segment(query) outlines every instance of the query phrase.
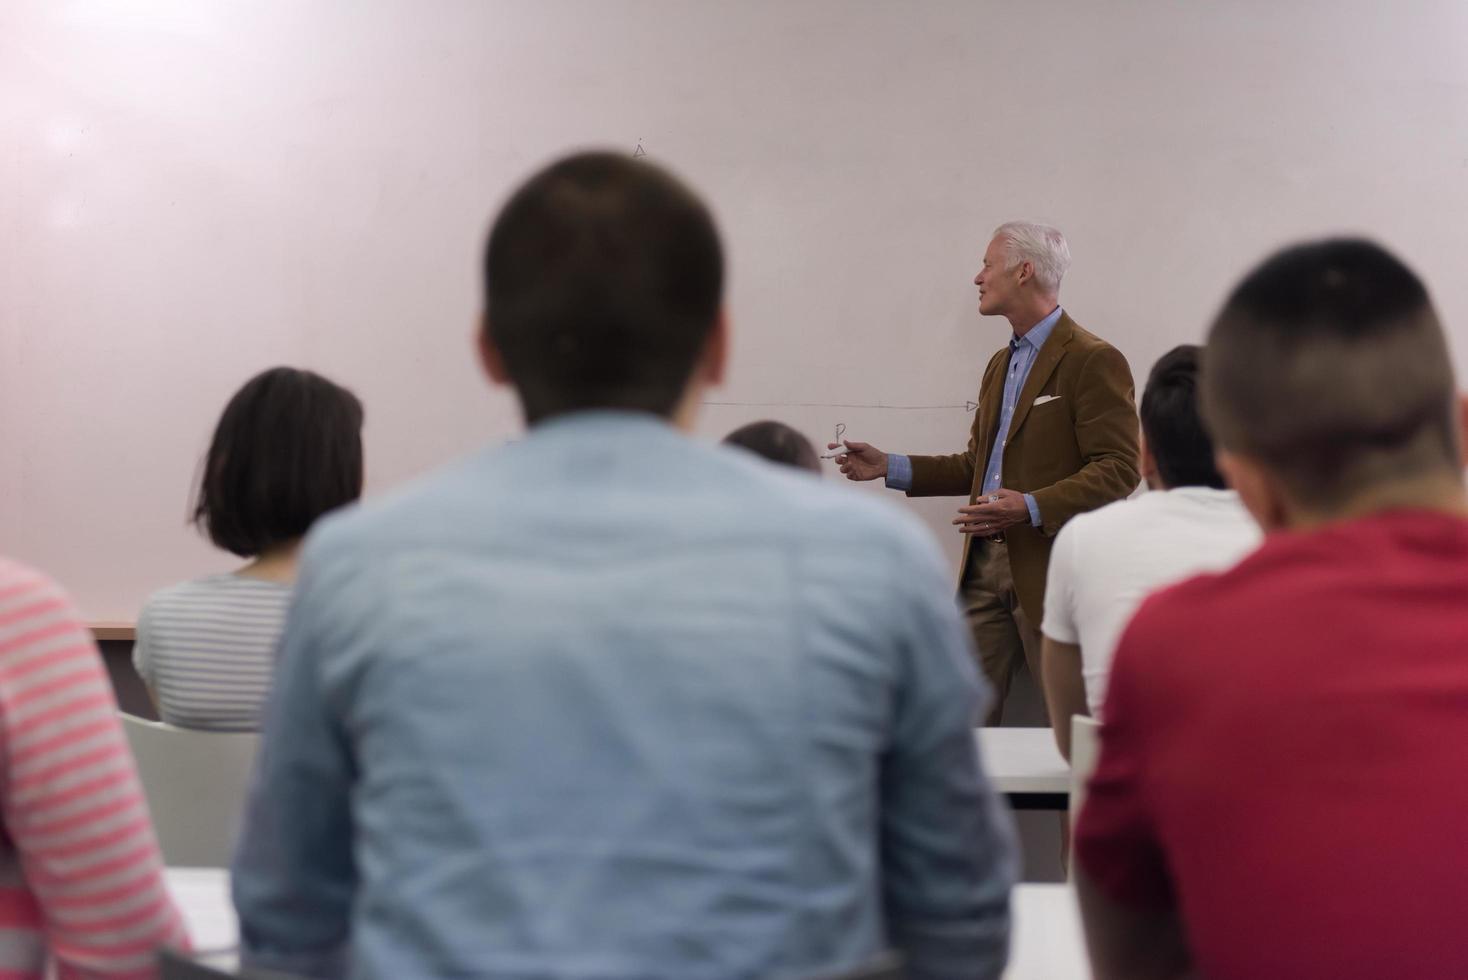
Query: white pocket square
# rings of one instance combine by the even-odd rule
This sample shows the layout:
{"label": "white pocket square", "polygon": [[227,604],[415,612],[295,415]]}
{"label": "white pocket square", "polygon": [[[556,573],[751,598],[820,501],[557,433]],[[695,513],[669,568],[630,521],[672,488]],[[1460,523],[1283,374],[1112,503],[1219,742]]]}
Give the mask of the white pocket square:
{"label": "white pocket square", "polygon": [[1052,401],[1059,400],[1061,396],[1057,395],[1045,395],[1036,398],[1032,404],[1034,406],[1038,406]]}

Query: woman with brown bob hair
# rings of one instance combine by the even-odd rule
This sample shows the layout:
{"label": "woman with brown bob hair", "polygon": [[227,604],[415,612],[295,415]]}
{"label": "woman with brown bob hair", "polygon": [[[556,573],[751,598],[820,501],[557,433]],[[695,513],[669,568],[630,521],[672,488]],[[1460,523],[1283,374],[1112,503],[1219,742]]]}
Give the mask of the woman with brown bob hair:
{"label": "woman with brown bob hair", "polygon": [[362,405],[351,392],[310,371],[277,366],[252,378],[230,401],[218,423],[204,465],[192,520],[216,545],[250,562],[233,572],[206,576],[161,590],[150,598],[139,618],[134,662],[153,696],[163,721],[184,727],[228,731],[257,731],[296,569],[300,542],[318,517],[359,497],[363,484]]}

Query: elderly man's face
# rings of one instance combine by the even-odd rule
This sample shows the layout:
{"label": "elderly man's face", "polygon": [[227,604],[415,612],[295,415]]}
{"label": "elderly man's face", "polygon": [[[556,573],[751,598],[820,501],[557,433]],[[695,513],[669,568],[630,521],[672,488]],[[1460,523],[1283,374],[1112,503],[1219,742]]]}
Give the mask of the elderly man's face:
{"label": "elderly man's face", "polygon": [[1017,289],[1017,279],[1023,266],[1019,265],[1006,271],[1007,258],[1003,240],[996,238],[989,243],[984,256],[981,269],[974,278],[974,283],[979,289],[979,312],[983,315],[1003,315]]}

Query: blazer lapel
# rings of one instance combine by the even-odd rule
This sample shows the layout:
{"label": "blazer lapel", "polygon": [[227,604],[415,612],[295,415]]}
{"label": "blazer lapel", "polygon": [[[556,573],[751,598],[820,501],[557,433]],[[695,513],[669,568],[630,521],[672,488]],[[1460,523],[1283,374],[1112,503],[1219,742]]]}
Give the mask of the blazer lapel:
{"label": "blazer lapel", "polygon": [[1037,396],[1053,374],[1064,354],[1064,349],[1072,337],[1074,324],[1066,313],[1062,312],[1062,316],[1038,353],[1019,396],[1006,439],[1012,440],[1024,422]]}

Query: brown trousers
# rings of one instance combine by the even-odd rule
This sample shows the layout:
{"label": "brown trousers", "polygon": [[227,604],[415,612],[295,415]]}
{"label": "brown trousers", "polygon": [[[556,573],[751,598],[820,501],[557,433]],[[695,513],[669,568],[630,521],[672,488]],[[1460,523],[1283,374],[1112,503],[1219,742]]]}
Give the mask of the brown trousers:
{"label": "brown trousers", "polygon": [[975,538],[969,549],[967,562],[960,579],[959,599],[970,628],[979,665],[993,690],[994,700],[984,725],[996,726],[1002,723],[1003,709],[1015,674],[1022,662],[1028,665],[1037,688],[1041,685],[1039,627],[1029,622],[1020,606],[1015,590],[1006,545],[1001,541]]}

